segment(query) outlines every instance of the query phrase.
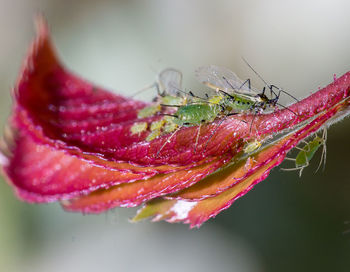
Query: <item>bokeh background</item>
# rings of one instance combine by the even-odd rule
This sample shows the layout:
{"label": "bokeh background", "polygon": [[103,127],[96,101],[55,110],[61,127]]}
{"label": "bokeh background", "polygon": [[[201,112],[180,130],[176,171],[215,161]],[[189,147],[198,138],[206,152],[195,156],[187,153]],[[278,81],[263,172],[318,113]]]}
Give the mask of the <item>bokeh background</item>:
{"label": "bokeh background", "polygon": [[[215,64],[228,67],[244,78],[251,77],[256,84],[261,84],[240,58],[245,57],[266,80],[284,88],[300,98],[331,82],[334,74],[340,76],[350,69],[350,2],[346,0],[282,1],[275,0],[199,1],[182,0],[124,1],[93,0],[71,1],[0,0],[0,126],[2,130],[9,115],[11,102],[10,91],[14,85],[21,63],[34,36],[33,18],[39,11],[47,17],[60,56],[67,67],[93,82],[120,93],[129,94],[153,82],[156,73],[166,67],[175,67],[184,72],[186,88],[201,89],[193,77],[193,70],[200,65]],[[350,271],[350,174],[349,170],[350,138],[350,122],[349,118],[329,128],[326,171],[314,173],[319,161],[319,155],[299,179],[297,172],[285,172],[275,169],[268,178],[230,208],[206,223],[198,230],[189,230],[188,225],[144,222],[136,224],[128,224],[128,218],[134,214],[135,209],[117,209],[101,215],[83,215],[64,212],[58,204],[34,205],[23,203],[16,199],[11,188],[1,178],[0,183],[0,271],[224,271]],[[288,103],[288,98],[284,97],[283,103]],[[152,91],[143,95],[153,96]]]}

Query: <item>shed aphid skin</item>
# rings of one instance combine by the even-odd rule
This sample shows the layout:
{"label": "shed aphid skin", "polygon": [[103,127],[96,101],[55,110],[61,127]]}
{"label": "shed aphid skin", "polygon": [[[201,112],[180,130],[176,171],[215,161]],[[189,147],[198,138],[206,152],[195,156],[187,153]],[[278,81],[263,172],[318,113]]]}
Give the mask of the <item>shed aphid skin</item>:
{"label": "shed aphid skin", "polygon": [[158,96],[156,98],[154,105],[148,106],[142,109],[138,113],[138,118],[144,118],[152,116],[161,111],[161,104],[178,105],[182,105],[186,103],[185,98],[181,96],[178,90],[181,89],[182,83],[182,73],[174,68],[166,68],[158,74],[155,82],[139,91],[132,96],[134,96],[148,89],[156,88]]}
{"label": "shed aphid skin", "polygon": [[[152,88],[156,88],[157,92],[157,96],[154,100],[155,104],[146,107],[138,111],[137,117],[141,119],[153,116],[160,113],[162,109],[163,104],[167,105],[171,105],[180,106],[186,103],[186,98],[180,94],[179,90],[182,85],[182,73],[174,68],[166,68],[158,74],[155,82],[133,95],[134,96],[139,93],[148,89]],[[169,133],[174,131],[177,127],[177,125],[170,122],[169,118],[165,117],[158,121],[151,123],[150,128],[150,132],[145,141],[151,141],[160,136],[162,132]],[[137,123],[131,127],[132,134],[140,133],[147,130],[147,128],[141,128],[139,124]]]}
{"label": "shed aphid skin", "polygon": [[305,143],[304,147],[300,148],[301,147],[296,147],[299,151],[296,157],[297,158],[289,158],[287,157],[284,159],[289,160],[295,162],[295,168],[281,168],[281,170],[287,171],[291,171],[300,170],[299,173],[299,177],[301,176],[303,169],[310,165],[309,164],[309,163],[317,151],[322,145],[323,147],[320,162],[316,171],[317,172],[321,165],[323,160],[323,164],[325,168],[326,160],[326,149],[327,131],[325,127],[323,130],[322,137],[318,137],[317,133],[313,140],[309,141],[310,142],[302,141]]}
{"label": "shed aphid skin", "polygon": [[155,88],[159,96],[163,97],[167,95],[176,96],[178,96],[178,88],[181,88],[182,84],[182,74],[179,70],[172,68],[166,68],[157,74],[156,79],[152,84],[145,87],[133,94],[131,97],[133,97],[149,89]]}

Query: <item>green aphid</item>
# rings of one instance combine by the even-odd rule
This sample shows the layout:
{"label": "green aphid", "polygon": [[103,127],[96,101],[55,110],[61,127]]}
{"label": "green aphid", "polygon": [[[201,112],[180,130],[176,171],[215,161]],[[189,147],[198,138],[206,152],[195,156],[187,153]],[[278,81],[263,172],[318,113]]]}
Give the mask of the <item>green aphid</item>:
{"label": "green aphid", "polygon": [[219,95],[223,95],[223,99],[219,102],[226,107],[231,109],[231,111],[242,112],[253,111],[260,112],[271,106],[275,100],[271,99],[268,99],[264,93],[260,93],[255,89],[251,88],[249,80],[243,82],[235,73],[224,67],[209,65],[210,66],[199,67],[196,71],[196,76],[198,81],[215,90]]}
{"label": "green aphid", "polygon": [[165,123],[165,121],[164,119],[160,119],[162,120],[155,121],[151,123],[150,128],[150,134],[146,137],[146,141],[151,141],[155,139],[156,138],[161,135],[161,130]]}
{"label": "green aphid", "polygon": [[245,152],[243,153],[249,154],[255,151],[261,147],[262,143],[261,141],[255,140],[253,141],[252,141],[246,144],[243,150]]}
{"label": "green aphid", "polygon": [[300,148],[301,147],[296,147],[299,151],[296,157],[297,158],[286,158],[287,160],[294,161],[295,163],[295,168],[281,169],[287,171],[300,170],[299,175],[300,176],[301,176],[303,169],[310,165],[309,164],[309,163],[317,151],[322,145],[323,147],[320,163],[316,171],[317,172],[321,165],[323,160],[325,166],[326,160],[326,149],[327,131],[325,128],[323,131],[322,137],[320,137],[316,135],[313,140],[309,141],[310,142],[302,141],[305,143],[304,147]]}
{"label": "green aphid", "polygon": [[152,122],[150,126],[150,130],[152,131],[159,130],[163,127],[166,121],[164,119],[163,117],[163,119],[156,121]]}
{"label": "green aphid", "polygon": [[161,108],[160,104],[155,104],[157,105],[148,106],[138,111],[138,118],[146,118],[154,115],[160,111],[161,109]]}
{"label": "green aphid", "polygon": [[187,101],[185,98],[178,96],[173,96],[167,95],[165,96],[160,98],[161,105],[162,104],[167,105],[180,106],[186,104],[186,100]]}
{"label": "green aphid", "polygon": [[161,133],[160,129],[159,128],[158,130],[154,130],[150,132],[148,136],[146,137],[146,141],[150,142],[151,141],[155,139],[162,134]]}
{"label": "green aphid", "polygon": [[[227,68],[213,65],[199,67],[196,71],[196,77],[198,81],[215,90],[217,94],[224,94],[224,99],[221,103],[237,112],[242,112],[253,111],[257,113],[260,113],[269,108],[274,109],[278,102],[281,92],[285,93],[294,99],[298,101],[296,98],[283,90],[273,85],[268,85],[254,69],[246,62],[247,64],[259,77],[265,83],[265,87],[260,91],[250,86],[250,80],[243,81],[233,72]],[[266,87],[271,92],[272,98],[268,98],[265,94]],[[278,91],[278,94],[273,90],[275,87]]]}
{"label": "green aphid", "polygon": [[173,117],[167,116],[164,117],[165,123],[162,129],[165,134],[173,132],[178,128],[178,125],[173,121]]}
{"label": "green aphid", "polygon": [[208,123],[213,122],[218,115],[220,111],[220,106],[215,104],[206,104],[192,104],[186,105],[179,107],[174,116],[177,118],[174,118],[173,122],[180,126],[192,126],[199,125],[203,123]]}
{"label": "green aphid", "polygon": [[151,141],[156,138],[160,136],[163,132],[164,133],[166,134],[175,131],[178,126],[173,120],[173,117],[167,116],[166,116],[162,118],[163,119],[151,123],[150,129],[151,133],[147,136],[146,141]]}
{"label": "green aphid", "polygon": [[[198,130],[194,150],[195,150],[197,146],[200,133],[201,125],[213,122],[217,117],[224,116],[224,117],[220,122],[217,127],[224,121],[227,116],[236,114],[238,113],[229,113],[226,108],[219,104],[211,103],[206,102],[208,101],[203,101],[193,104],[189,104],[178,107],[177,111],[170,117],[174,118],[169,122],[178,126],[175,130],[173,134],[169,137],[167,139],[157,153],[157,156],[164,147],[178,131],[180,129],[185,126],[198,126]],[[212,134],[207,142],[208,143],[210,139],[215,133],[216,129],[215,128]]]}
{"label": "green aphid", "polygon": [[146,122],[138,122],[140,123],[135,123],[130,129],[132,135],[138,134],[139,136],[143,131],[144,133],[147,129],[148,125]]}

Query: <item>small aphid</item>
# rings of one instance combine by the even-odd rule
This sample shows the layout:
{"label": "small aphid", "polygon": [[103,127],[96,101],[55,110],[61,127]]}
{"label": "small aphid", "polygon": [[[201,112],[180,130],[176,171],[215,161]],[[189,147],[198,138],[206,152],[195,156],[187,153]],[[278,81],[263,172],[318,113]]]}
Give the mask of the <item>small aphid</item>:
{"label": "small aphid", "polygon": [[161,110],[161,106],[159,104],[155,104],[155,105],[148,106],[138,111],[138,118],[146,118],[154,115]]}
{"label": "small aphid", "polygon": [[164,147],[177,132],[180,128],[188,126],[198,126],[198,130],[195,143],[194,150],[196,150],[199,138],[201,127],[201,125],[210,123],[214,121],[217,117],[223,117],[209,138],[207,144],[223,121],[229,116],[239,114],[237,113],[231,113],[225,106],[221,104],[210,103],[206,101],[200,101],[178,107],[177,111],[172,115],[168,115],[173,117],[172,122],[178,126],[174,133],[167,139],[157,153],[157,156]]}
{"label": "small aphid", "polygon": [[324,166],[326,162],[326,145],[327,135],[327,131],[324,127],[322,137],[320,137],[316,135],[314,139],[308,142],[304,141],[305,145],[303,148],[296,147],[299,151],[299,152],[296,157],[297,158],[286,158],[287,160],[294,161],[295,163],[295,168],[281,168],[281,170],[288,171],[300,170],[299,175],[300,176],[301,176],[303,169],[306,168],[318,149],[322,146],[323,146],[323,148],[320,162],[318,167],[315,172],[317,172],[321,165],[323,160]]}
{"label": "small aphid", "polygon": [[247,144],[244,148],[244,150],[243,148],[244,153],[249,154],[260,148],[262,144],[261,142],[255,139],[254,141],[247,143]]}
{"label": "small aphid", "polygon": [[162,129],[165,134],[173,132],[178,128],[178,125],[177,124],[173,122],[173,118],[169,116],[165,116],[163,119],[165,120],[165,123]]}
{"label": "small aphid", "polygon": [[244,166],[244,169],[247,171],[251,169],[253,164],[255,163],[253,162],[255,162],[253,158],[249,157],[248,157]]}
{"label": "small aphid", "polygon": [[140,123],[135,123],[130,129],[132,135],[138,134],[139,135],[143,132],[147,130],[148,124],[145,122],[138,122]]}
{"label": "small aphid", "polygon": [[151,131],[160,130],[164,125],[166,121],[164,119],[163,117],[163,119],[156,121],[152,122],[150,128]]}
{"label": "small aphid", "polygon": [[174,96],[179,96],[178,89],[181,89],[182,83],[182,74],[179,70],[172,68],[166,68],[157,74],[156,79],[152,84],[145,87],[133,94],[131,97],[133,97],[147,90],[155,87],[159,96],[163,97],[167,95]]}
{"label": "small aphid", "polygon": [[155,139],[156,138],[161,135],[161,130],[163,127],[165,123],[164,117],[163,119],[156,121],[155,121],[151,123],[150,128],[151,133],[146,137],[146,141],[151,141]]}
{"label": "small aphid", "polygon": [[161,135],[161,131],[159,130],[153,130],[153,132],[152,130],[146,138],[146,141],[150,142],[151,141],[155,139]]}

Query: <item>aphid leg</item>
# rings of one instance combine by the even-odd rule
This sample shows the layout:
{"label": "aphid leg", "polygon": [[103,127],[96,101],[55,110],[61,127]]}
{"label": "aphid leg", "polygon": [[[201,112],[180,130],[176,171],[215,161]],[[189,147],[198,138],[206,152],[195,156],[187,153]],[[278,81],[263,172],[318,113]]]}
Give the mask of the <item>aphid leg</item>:
{"label": "aphid leg", "polygon": [[298,102],[300,101],[295,97],[282,89],[274,85],[270,85],[271,90],[273,89],[271,88],[276,88],[278,90],[278,94],[277,97],[279,98],[281,92],[282,92],[287,95],[289,96]]}
{"label": "aphid leg", "polygon": [[[229,114],[228,114],[224,117],[222,119],[215,128],[214,130],[209,137],[205,144],[204,149],[205,150],[208,144],[212,138],[215,134],[217,130],[224,121],[230,116],[236,115],[240,113],[231,113]],[[246,124],[247,122],[243,120],[237,119],[235,119],[245,123]]]}
{"label": "aphid leg", "polygon": [[324,128],[324,135],[325,133],[324,140],[324,144],[322,152],[323,155],[324,153],[324,160],[323,171],[324,171],[326,163],[326,155],[327,151],[326,147],[327,135],[328,137],[326,128]]}
{"label": "aphid leg", "polygon": [[250,126],[249,134],[250,133],[251,135],[253,123],[256,116],[258,112],[256,109],[252,119]]}
{"label": "aphid leg", "polygon": [[227,116],[226,116],[223,118],[222,119],[215,128],[214,130],[210,135],[208,139],[205,144],[204,149],[205,150],[208,144],[212,138],[215,134],[217,130],[220,126],[227,118]]}
{"label": "aphid leg", "polygon": [[[248,84],[248,87],[250,91],[251,89],[251,83],[249,77],[248,79],[244,81],[238,89],[238,90],[242,89],[243,86],[247,84]],[[224,79],[229,86],[233,89],[237,89],[237,87],[233,86],[225,76],[221,77]]]}
{"label": "aphid leg", "polygon": [[197,132],[195,144],[194,149],[194,153],[196,153],[196,149],[198,144],[199,136],[200,136],[201,124],[198,126],[198,131]]}
{"label": "aphid leg", "polygon": [[322,164],[322,160],[323,162],[323,172],[325,167],[326,161],[326,146],[327,134],[327,130],[325,127],[323,130],[322,140],[323,138],[323,144],[322,142],[323,147],[321,157],[320,162],[318,166],[318,167],[315,172],[317,172]]}
{"label": "aphid leg", "polygon": [[298,150],[302,151],[306,152],[304,151],[308,152],[310,150],[306,150],[297,146],[293,147]]}
{"label": "aphid leg", "polygon": [[245,80],[239,88],[239,90],[243,88],[242,87],[246,84],[248,84],[248,87],[250,91],[251,89],[251,82],[249,77],[247,80]]}
{"label": "aphid leg", "polygon": [[294,158],[285,157],[285,160],[295,161],[294,162],[297,160]]}
{"label": "aphid leg", "polygon": [[205,101],[207,100],[203,98],[194,94],[192,91],[189,91],[188,93],[178,88],[174,87],[177,91],[186,95],[186,96],[191,95],[189,96],[194,97],[204,101]]}
{"label": "aphid leg", "polygon": [[307,161],[306,160],[306,164],[299,167],[291,168],[280,168],[281,170],[286,171],[291,171],[300,170],[299,175],[300,178],[303,170],[303,169],[309,166],[309,162]]}
{"label": "aphid leg", "polygon": [[181,126],[177,128],[171,136],[169,136],[159,150],[157,151],[156,156],[157,158],[158,156],[161,151],[166,145],[166,144],[170,142],[171,138],[183,127]]}

